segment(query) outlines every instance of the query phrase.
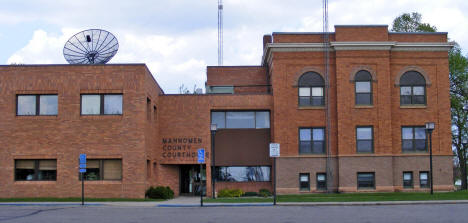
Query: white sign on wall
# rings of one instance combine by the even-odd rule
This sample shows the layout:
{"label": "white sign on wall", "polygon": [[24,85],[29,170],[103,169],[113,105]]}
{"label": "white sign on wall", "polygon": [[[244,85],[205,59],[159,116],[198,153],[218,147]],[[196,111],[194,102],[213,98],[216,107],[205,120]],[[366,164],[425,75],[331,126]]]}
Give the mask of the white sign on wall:
{"label": "white sign on wall", "polygon": [[278,143],[270,143],[270,157],[280,157],[280,144]]}

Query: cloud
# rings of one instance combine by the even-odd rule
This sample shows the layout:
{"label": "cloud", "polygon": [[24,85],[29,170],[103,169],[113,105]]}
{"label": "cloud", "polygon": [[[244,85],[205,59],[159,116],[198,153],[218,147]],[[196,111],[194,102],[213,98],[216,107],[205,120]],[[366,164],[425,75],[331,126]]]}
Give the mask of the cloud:
{"label": "cloud", "polygon": [[[41,0],[31,1],[19,0],[0,8],[0,29],[5,24],[21,25],[32,21],[38,24],[47,24],[61,28],[61,33],[53,33],[51,28],[46,26],[36,28],[29,42],[9,57],[8,62],[33,63],[66,63],[62,54],[63,45],[72,35],[82,30],[92,28],[102,28],[111,32],[118,38],[120,49],[110,63],[146,63],[164,90],[169,93],[177,93],[179,86],[183,84],[190,88],[194,85],[204,86],[207,65],[217,65],[217,1],[170,1],[161,0],[156,3],[151,0],[129,1],[112,1],[108,0],[96,1],[87,0],[77,1],[63,1]],[[322,1],[293,0],[289,1],[279,0],[224,0],[224,65],[259,65],[262,54],[262,35],[274,32],[322,32]],[[468,1],[404,0],[334,0],[329,2],[329,30],[334,31],[334,24],[391,24],[394,18],[405,12],[419,11],[423,16],[423,21],[436,26],[441,32],[449,32],[449,37],[460,43],[462,49],[468,50],[468,30],[462,27],[468,27],[468,16],[464,12],[468,11]],[[8,32],[9,36],[18,34]]]}

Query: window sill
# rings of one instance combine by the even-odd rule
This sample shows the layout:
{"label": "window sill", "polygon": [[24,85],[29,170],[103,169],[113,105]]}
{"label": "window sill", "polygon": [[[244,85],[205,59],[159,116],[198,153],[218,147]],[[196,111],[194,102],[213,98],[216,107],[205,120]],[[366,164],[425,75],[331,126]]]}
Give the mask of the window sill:
{"label": "window sill", "polygon": [[26,180],[22,181],[14,181],[14,184],[55,184],[58,182],[56,181],[48,180],[50,181],[45,180],[41,181],[42,180],[33,180],[29,181]]}
{"label": "window sill", "polygon": [[57,119],[58,117],[58,115],[16,115],[16,118],[19,119],[47,119],[45,120],[50,119]]}
{"label": "window sill", "polygon": [[[85,184],[97,185],[104,184],[122,184],[122,180],[85,180]],[[80,181],[81,183],[81,180]]]}
{"label": "window sill", "polygon": [[400,105],[400,108],[403,109],[422,109],[427,108],[427,105]]}
{"label": "window sill", "polygon": [[320,110],[325,109],[325,106],[301,106],[297,108],[300,110]]}
{"label": "window sill", "polygon": [[300,158],[301,157],[312,157],[310,158],[318,157],[323,158],[321,157],[325,157],[328,155],[324,154],[298,154]]}
{"label": "window sill", "polygon": [[372,105],[355,105],[354,108],[357,109],[365,109],[374,108],[374,106]]}
{"label": "window sill", "polygon": [[80,119],[90,119],[94,120],[98,119],[96,120],[109,119],[117,119],[121,120],[123,117],[123,115],[80,115]]}

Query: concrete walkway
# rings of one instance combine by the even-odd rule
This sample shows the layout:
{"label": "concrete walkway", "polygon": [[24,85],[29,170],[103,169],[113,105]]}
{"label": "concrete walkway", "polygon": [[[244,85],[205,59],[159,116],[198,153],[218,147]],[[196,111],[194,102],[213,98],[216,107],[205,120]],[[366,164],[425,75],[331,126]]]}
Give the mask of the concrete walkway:
{"label": "concrete walkway", "polygon": [[[420,205],[443,204],[468,204],[468,200],[435,200],[431,201],[391,201],[369,202],[285,202],[277,203],[277,206],[364,206],[387,205]],[[109,206],[132,207],[200,207],[200,197],[186,197],[182,196],[170,200],[157,202],[153,201],[132,202],[85,202],[85,206]],[[81,206],[81,202],[0,202],[0,206]],[[264,206],[273,206],[272,202],[266,203],[204,203],[204,206],[209,207],[229,207]]]}

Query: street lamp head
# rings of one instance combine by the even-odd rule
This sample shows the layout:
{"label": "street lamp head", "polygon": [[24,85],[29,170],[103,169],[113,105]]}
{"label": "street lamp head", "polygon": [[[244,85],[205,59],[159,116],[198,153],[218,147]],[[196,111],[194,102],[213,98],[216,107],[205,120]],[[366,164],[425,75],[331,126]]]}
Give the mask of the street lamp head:
{"label": "street lamp head", "polygon": [[426,125],[426,130],[429,131],[430,131],[434,130],[435,126],[435,123],[433,122],[427,122]]}
{"label": "street lamp head", "polygon": [[213,131],[217,131],[217,124],[211,124],[210,126],[210,130]]}

